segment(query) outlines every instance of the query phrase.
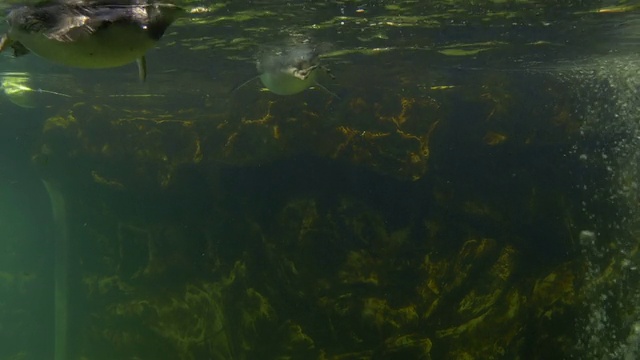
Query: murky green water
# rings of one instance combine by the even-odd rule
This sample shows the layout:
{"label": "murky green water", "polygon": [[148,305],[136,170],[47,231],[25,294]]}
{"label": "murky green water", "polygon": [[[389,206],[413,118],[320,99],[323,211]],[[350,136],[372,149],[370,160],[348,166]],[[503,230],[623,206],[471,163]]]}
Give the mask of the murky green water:
{"label": "murky green water", "polygon": [[[523,2],[505,1],[338,1],[236,1],[227,3],[180,2],[190,13],[171,26],[156,48],[147,53],[148,79],[141,84],[134,64],[113,69],[83,70],[56,65],[33,55],[16,58],[1,53],[3,93],[0,104],[0,359],[225,359],[636,359],[640,329],[638,257],[639,93],[640,7],[628,1]],[[231,91],[256,75],[256,53],[294,38],[330,45],[320,59],[335,78],[323,72],[316,87],[289,97],[266,92],[257,79]],[[3,2],[3,11],[20,1]]]}

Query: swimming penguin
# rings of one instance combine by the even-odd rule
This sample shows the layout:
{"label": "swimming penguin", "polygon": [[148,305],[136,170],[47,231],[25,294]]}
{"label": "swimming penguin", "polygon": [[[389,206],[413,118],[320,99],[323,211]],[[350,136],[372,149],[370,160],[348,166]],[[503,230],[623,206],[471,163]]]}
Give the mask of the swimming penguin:
{"label": "swimming penguin", "polygon": [[35,5],[23,6],[12,10],[7,17],[10,30],[0,38],[0,52],[11,47],[16,57],[32,52],[51,61],[68,66],[83,68],[106,68],[122,66],[137,60],[140,80],[146,79],[146,66],[145,53],[159,41],[168,27],[184,12],[181,8],[170,4],[150,3],[145,0],[45,0]]}
{"label": "swimming penguin", "polygon": [[317,86],[333,96],[339,97],[317,82],[317,70],[321,69],[331,76],[331,74],[328,69],[320,64],[321,47],[303,43],[261,54],[257,62],[257,69],[259,74],[234,89],[235,91],[257,78],[259,78],[264,86],[270,91],[279,95],[292,95],[303,91],[313,86]]}

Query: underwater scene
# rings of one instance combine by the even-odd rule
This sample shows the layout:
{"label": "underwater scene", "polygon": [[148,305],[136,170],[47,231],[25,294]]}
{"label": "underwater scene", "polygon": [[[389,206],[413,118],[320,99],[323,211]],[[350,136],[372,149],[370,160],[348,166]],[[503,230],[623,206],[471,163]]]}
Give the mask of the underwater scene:
{"label": "underwater scene", "polygon": [[333,0],[152,1],[148,0],[2,0],[0,10],[0,360],[341,360],[640,359],[640,2],[620,0]]}

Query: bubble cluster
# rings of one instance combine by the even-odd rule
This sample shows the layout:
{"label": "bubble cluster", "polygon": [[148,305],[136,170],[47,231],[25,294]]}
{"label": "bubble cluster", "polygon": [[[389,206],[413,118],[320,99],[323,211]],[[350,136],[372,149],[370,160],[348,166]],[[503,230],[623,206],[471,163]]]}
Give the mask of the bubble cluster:
{"label": "bubble cluster", "polygon": [[640,139],[640,64],[630,56],[619,54],[610,54],[576,64],[573,69],[559,71],[564,80],[572,83],[578,105],[574,115],[580,118],[582,124],[579,137],[571,154],[581,164],[584,172],[576,175],[576,185],[583,193],[582,210],[586,223],[584,229],[577,229],[582,259],[587,270],[583,277],[582,292],[584,307],[576,322],[578,341],[574,358],[605,359],[640,359],[640,279],[638,251],[640,228]]}

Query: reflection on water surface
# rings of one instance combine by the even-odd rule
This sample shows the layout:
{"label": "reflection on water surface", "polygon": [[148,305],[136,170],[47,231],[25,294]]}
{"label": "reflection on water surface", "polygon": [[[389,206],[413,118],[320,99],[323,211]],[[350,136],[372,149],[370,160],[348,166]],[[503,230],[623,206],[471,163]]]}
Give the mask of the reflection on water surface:
{"label": "reflection on water surface", "polygon": [[[0,341],[0,357],[10,359],[64,358],[71,359],[464,359],[565,358],[635,359],[638,339],[638,138],[638,7],[616,1],[536,2],[389,1],[184,3],[187,12],[148,53],[148,81],[139,83],[134,64],[103,70],[82,70],[56,65],[34,56],[2,56],[0,190],[0,247]],[[258,80],[231,91],[257,74],[256,61],[263,47],[292,40],[331,45],[319,58],[335,77],[318,72],[318,81],[337,96],[316,87],[283,97],[263,89]]]}

